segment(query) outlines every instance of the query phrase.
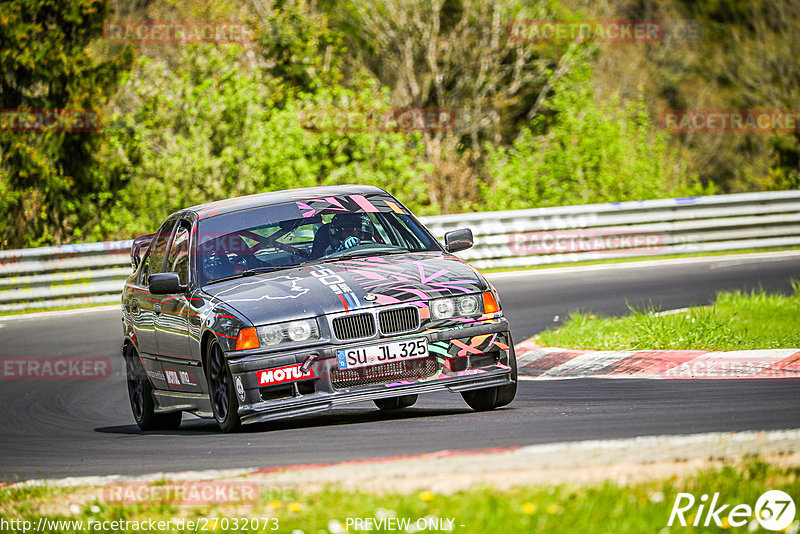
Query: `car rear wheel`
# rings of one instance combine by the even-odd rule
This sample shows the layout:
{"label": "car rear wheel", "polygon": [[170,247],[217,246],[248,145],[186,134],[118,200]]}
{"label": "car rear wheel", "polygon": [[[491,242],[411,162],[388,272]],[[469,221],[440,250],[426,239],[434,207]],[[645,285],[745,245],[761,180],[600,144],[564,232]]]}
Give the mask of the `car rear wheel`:
{"label": "car rear wheel", "polygon": [[480,411],[492,410],[506,405],[512,402],[516,394],[518,378],[517,375],[517,366],[515,354],[512,347],[509,357],[509,361],[511,369],[511,378],[515,381],[511,384],[489,388],[467,391],[461,393],[462,397],[473,410]]}
{"label": "car rear wheel", "polygon": [[233,385],[232,376],[222,349],[215,339],[210,339],[208,346],[208,359],[207,374],[210,398],[213,414],[220,428],[225,432],[235,432],[240,428],[241,422],[238,413],[239,404]]}
{"label": "car rear wheel", "polygon": [[182,418],[181,411],[163,414],[155,413],[155,401],[153,395],[153,389],[135,348],[129,346],[125,357],[129,398],[133,415],[138,426],[142,431],[159,430],[173,430],[179,428]]}
{"label": "car rear wheel", "polygon": [[377,399],[373,401],[378,408],[383,411],[387,411],[396,410],[409,407],[415,404],[418,399],[418,395],[414,394],[410,395],[406,395],[398,397],[381,399]]}

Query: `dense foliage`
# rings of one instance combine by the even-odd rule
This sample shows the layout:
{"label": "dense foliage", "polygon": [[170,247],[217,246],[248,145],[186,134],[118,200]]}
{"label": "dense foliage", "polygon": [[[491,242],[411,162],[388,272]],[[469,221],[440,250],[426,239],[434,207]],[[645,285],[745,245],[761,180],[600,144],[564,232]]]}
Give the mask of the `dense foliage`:
{"label": "dense foliage", "polygon": [[[107,8],[101,0],[62,1],[58,0],[17,0],[0,4],[0,110],[81,110],[99,114],[109,94],[115,90],[120,76],[131,62],[128,49],[110,57],[98,60],[88,47],[100,35]],[[96,156],[103,135],[96,131],[64,132],[52,127],[37,131],[15,131],[4,123],[10,119],[6,115],[0,134],[0,244],[6,247],[64,242],[82,237],[80,230],[101,220],[108,214],[110,197],[122,185],[104,171],[106,162]]]}
{"label": "dense foliage", "polygon": [[118,172],[125,175],[126,187],[118,192],[115,207],[101,225],[96,226],[94,238],[117,234],[128,235],[147,232],[153,224],[175,209],[205,201],[266,191],[318,185],[365,182],[390,189],[415,207],[421,206],[425,198],[423,148],[402,134],[391,132],[327,131],[316,132],[305,128],[304,113],[345,103],[354,108],[377,109],[388,107],[385,97],[367,90],[358,91],[341,87],[320,88],[314,92],[285,97],[279,105],[273,101],[266,82],[258,71],[246,70],[237,63],[234,50],[223,52],[213,47],[186,50],[182,72],[177,72],[153,61],[142,61],[126,87],[140,103],[132,114],[119,113],[109,133],[107,156],[125,163]]}
{"label": "dense foliage", "polygon": [[554,114],[549,122],[545,114],[536,116],[529,127],[524,127],[511,147],[487,147],[487,167],[493,179],[491,187],[484,187],[484,198],[496,209],[521,209],[537,206],[553,206],[657,198],[661,196],[713,193],[713,186],[704,188],[682,168],[670,166],[672,155],[664,133],[655,129],[642,101],[633,101],[622,107],[616,99],[598,104],[594,99],[587,68],[575,70],[554,85],[555,93],[546,108]]}
{"label": "dense foliage", "polygon": [[[232,0],[220,4],[203,0],[126,2],[105,0],[12,0],[0,4],[0,110],[96,110],[103,128],[77,132],[45,127],[32,131],[9,127],[7,114],[0,129],[0,249],[129,237],[152,230],[167,213],[188,205],[260,191],[334,183],[368,183],[385,187],[418,213],[427,214],[631,200],[721,192],[798,187],[798,133],[704,134],[671,133],[660,129],[659,114],[665,109],[792,109],[800,79],[792,21],[800,22],[800,9],[794,3],[661,0],[646,6],[634,1],[613,6],[568,0],[384,0],[368,3],[345,0]],[[625,43],[532,42],[511,38],[511,21],[611,19],[661,20],[667,30],[687,21],[702,30],[691,35],[669,32],[660,42]],[[117,44],[103,38],[103,24],[120,20],[199,20],[245,20],[253,29],[253,40],[236,44]],[[453,118],[446,128],[397,128],[363,118],[392,116],[391,109],[444,109]],[[308,120],[321,114],[331,120],[321,129]]]}

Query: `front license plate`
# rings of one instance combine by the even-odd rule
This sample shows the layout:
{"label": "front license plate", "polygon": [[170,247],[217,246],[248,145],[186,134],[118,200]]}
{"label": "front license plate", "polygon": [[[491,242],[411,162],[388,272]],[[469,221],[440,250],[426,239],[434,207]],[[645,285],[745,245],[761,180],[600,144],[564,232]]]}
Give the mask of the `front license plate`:
{"label": "front license plate", "polygon": [[425,338],[413,339],[347,349],[337,350],[338,369],[342,370],[357,368],[380,364],[427,357],[429,355]]}

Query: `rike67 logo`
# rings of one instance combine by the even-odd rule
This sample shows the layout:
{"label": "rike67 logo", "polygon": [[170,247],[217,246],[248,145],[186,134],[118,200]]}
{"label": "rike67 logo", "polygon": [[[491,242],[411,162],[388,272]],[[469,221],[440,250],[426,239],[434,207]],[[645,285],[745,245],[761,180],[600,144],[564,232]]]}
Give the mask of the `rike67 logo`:
{"label": "rike67 logo", "polygon": [[[738,504],[732,507],[728,504],[722,504],[719,499],[720,495],[717,491],[710,499],[708,494],[702,494],[698,501],[692,493],[679,493],[676,497],[667,525],[671,527],[675,521],[682,526],[711,526],[712,522],[718,527],[740,527],[750,523],[752,516],[763,529],[774,531],[781,531],[787,529],[793,522],[796,512],[796,506],[791,496],[780,490],[769,490],[762,494],[757,500],[754,508],[747,504]],[[757,528],[757,524],[751,524]]]}

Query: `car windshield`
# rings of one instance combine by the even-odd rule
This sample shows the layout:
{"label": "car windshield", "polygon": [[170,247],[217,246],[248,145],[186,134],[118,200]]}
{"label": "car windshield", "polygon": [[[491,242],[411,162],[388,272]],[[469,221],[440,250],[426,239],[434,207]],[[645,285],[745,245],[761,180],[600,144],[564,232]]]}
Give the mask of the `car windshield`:
{"label": "car windshield", "polygon": [[200,219],[195,240],[198,278],[201,285],[236,277],[340,259],[407,252],[440,251],[438,244],[404,208],[388,195],[345,195],[341,196],[297,200],[293,202],[259,207]]}

